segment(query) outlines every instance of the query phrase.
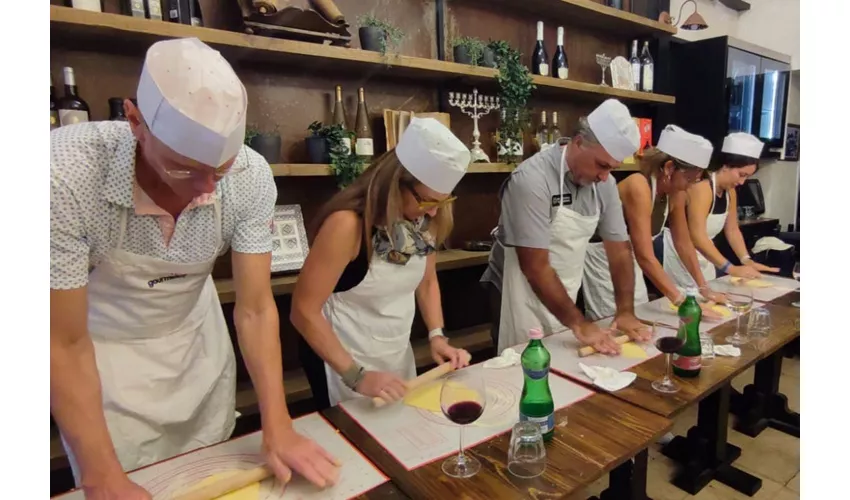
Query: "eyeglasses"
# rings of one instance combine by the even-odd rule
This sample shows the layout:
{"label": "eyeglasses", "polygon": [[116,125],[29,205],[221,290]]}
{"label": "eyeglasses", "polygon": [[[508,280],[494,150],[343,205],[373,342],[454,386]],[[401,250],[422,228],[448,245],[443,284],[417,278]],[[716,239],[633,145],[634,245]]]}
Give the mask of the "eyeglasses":
{"label": "eyeglasses", "polygon": [[[171,169],[163,167],[163,169],[167,175],[173,178],[182,180],[196,178],[203,178],[210,174],[208,167],[202,167],[198,169],[180,168]],[[226,176],[236,174],[245,171],[250,165],[247,160],[240,163],[238,160],[243,151],[242,148],[231,165],[214,169],[213,175],[216,181],[220,180]]]}
{"label": "eyeglasses", "polygon": [[458,198],[455,196],[450,196],[445,199],[439,201],[423,200],[419,194],[414,188],[413,186],[405,186],[410,192],[418,204],[418,207],[423,210],[429,210],[435,208],[442,208],[447,206]]}

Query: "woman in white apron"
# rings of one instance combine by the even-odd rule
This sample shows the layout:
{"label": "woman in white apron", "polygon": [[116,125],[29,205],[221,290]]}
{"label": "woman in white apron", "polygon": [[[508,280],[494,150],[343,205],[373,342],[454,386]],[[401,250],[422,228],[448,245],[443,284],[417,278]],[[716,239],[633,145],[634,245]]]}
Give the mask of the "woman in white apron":
{"label": "woman in white apron", "polygon": [[[639,161],[640,173],[634,173],[617,184],[635,258],[635,306],[648,302],[644,273],[652,282],[672,303],[677,304],[684,300],[684,296],[664,270],[654,251],[654,242],[661,238],[668,220],[670,200],[675,197],[684,197],[686,190],[700,179],[710,160],[713,149],[709,141],[699,136],[689,133],[674,125],[669,125],[662,131],[657,147],[647,151]],[[601,242],[590,243],[586,258],[582,287],[588,316],[594,320],[614,315],[617,310],[607,255]],[[705,286],[705,281],[699,272],[693,245],[690,240],[687,224],[684,220],[672,220],[667,230],[680,245],[689,248],[697,280]],[[708,309],[705,314],[714,314]],[[712,295],[706,288],[704,293]]]}
{"label": "woman in white apron", "polygon": [[444,126],[435,120],[414,118],[402,136],[397,147],[376,160],[353,184],[339,193],[324,206],[317,218],[319,228],[293,294],[291,320],[306,342],[300,345],[301,358],[317,404],[321,408],[362,395],[393,401],[402,398],[406,390],[404,382],[417,376],[410,336],[417,303],[429,332],[431,353],[435,363],[450,361],[456,368],[467,365],[470,357],[465,351],[451,347],[442,332],[443,320],[436,271],[436,250],[445,240],[452,227],[451,193],[466,171],[470,160],[469,150]]}
{"label": "woman in white apron", "polygon": [[[716,270],[738,277],[752,279],[759,278],[762,271],[779,271],[754,262],[749,256],[738,226],[737,211],[736,187],[743,184],[747,178],[755,173],[763,144],[752,135],[743,133],[732,133],[724,139],[719,167],[713,168],[709,178],[691,187],[688,192],[687,217],[690,234],[698,253],[701,271],[706,280],[711,281],[717,276]],[[693,280],[684,270],[678,254],[665,245],[664,256],[664,265],[680,287],[692,286]],[[723,231],[731,247],[743,265],[734,265],[717,249],[712,240]]]}

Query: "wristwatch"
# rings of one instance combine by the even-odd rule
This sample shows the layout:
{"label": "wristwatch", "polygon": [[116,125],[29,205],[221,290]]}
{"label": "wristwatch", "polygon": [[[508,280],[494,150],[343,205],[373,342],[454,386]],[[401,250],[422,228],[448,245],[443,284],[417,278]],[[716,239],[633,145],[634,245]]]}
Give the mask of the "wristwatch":
{"label": "wristwatch", "polygon": [[352,366],[340,375],[343,382],[347,387],[353,391],[355,391],[357,386],[363,378],[365,371],[363,367],[355,362]]}

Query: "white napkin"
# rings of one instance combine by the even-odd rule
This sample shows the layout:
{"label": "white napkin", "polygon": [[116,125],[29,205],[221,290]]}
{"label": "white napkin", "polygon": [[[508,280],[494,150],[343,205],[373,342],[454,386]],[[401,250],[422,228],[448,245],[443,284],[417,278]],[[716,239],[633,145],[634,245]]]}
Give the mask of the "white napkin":
{"label": "white napkin", "polygon": [[507,348],[501,352],[500,356],[489,359],[482,364],[485,369],[499,369],[520,364],[521,355],[512,348]]}
{"label": "white napkin", "polygon": [[738,347],[731,345],[714,345],[714,353],[719,356],[740,357],[742,351]]}
{"label": "white napkin", "polygon": [[620,372],[614,369],[607,367],[589,366],[579,362],[579,366],[582,370],[593,382],[597,386],[605,390],[613,392],[624,388],[628,386],[636,379],[637,375],[632,372]]}

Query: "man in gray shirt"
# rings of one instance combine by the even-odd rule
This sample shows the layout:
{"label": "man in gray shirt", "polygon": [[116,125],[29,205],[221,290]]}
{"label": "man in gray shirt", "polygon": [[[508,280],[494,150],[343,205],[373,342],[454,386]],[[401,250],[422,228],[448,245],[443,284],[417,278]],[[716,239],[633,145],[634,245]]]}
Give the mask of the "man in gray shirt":
{"label": "man in gray shirt", "polygon": [[[616,184],[609,172],[638,149],[638,131],[625,105],[610,98],[587,117],[579,120],[578,129],[572,140],[560,143],[522,162],[506,181],[501,192],[501,214],[488,267],[480,281],[489,283],[493,305],[500,313],[499,325],[493,325],[498,351],[525,342],[528,329],[542,327],[547,334],[569,327],[578,339],[604,353],[614,354],[620,351],[608,332],[587,321],[574,303],[581,281],[586,249],[591,236],[597,234],[603,241],[609,259],[617,304],[616,329],[642,341],[648,338],[648,332],[633,314],[634,276],[632,253]],[[493,300],[501,292],[501,301]]]}

